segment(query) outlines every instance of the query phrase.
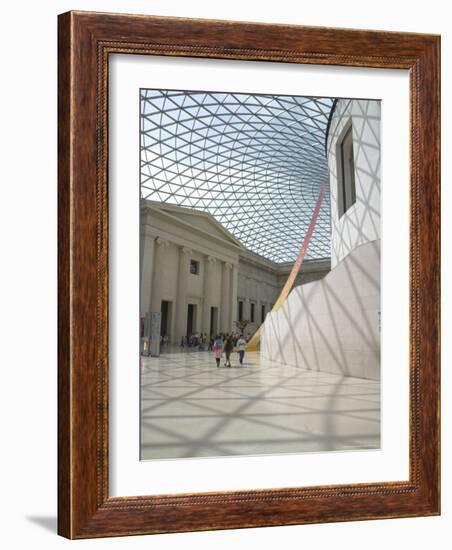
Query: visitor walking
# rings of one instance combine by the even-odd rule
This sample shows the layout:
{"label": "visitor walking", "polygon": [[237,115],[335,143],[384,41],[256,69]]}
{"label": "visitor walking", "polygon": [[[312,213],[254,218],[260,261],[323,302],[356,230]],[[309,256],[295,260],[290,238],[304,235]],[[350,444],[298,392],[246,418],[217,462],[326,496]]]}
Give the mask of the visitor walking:
{"label": "visitor walking", "polygon": [[230,356],[232,351],[234,347],[234,344],[231,336],[228,335],[226,338],[224,347],[226,359],[225,362],[225,366],[230,367],[231,367]]}
{"label": "visitor walking", "polygon": [[243,360],[244,358],[246,345],[247,343],[243,335],[241,335],[237,342],[237,350],[239,354],[239,360],[241,367],[243,364]]}
{"label": "visitor walking", "polygon": [[218,367],[220,367],[220,362],[223,351],[223,341],[221,337],[217,336],[213,345],[213,350],[215,355],[216,365]]}

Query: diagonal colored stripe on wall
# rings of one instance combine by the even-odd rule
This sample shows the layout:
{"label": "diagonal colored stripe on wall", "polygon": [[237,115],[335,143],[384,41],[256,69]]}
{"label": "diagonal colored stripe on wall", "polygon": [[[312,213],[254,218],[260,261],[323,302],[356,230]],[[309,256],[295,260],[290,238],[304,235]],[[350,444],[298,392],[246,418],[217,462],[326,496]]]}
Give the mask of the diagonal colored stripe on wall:
{"label": "diagonal colored stripe on wall", "polygon": [[[298,255],[285,284],[278,298],[273,306],[272,311],[276,311],[280,308],[287,298],[291,290],[299,272],[307,250],[317,221],[324,195],[324,186],[322,185],[320,189],[316,204],[313,211],[309,227],[303,241]],[[259,349],[261,330],[260,326],[246,346],[247,351],[256,351]]]}

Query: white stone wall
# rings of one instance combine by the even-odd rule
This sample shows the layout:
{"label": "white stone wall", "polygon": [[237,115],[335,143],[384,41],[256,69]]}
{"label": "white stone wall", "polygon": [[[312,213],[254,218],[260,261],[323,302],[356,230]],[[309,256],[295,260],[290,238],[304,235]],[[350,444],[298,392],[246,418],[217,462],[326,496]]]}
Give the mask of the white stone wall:
{"label": "white stone wall", "polygon": [[199,262],[199,274],[188,273],[188,296],[194,298],[202,298],[203,294],[203,284],[204,280],[205,270],[204,260],[205,256],[197,251],[193,249],[190,259]]}
{"label": "white stone wall", "polygon": [[[381,105],[379,101],[359,100],[347,100],[339,99],[331,120],[327,143],[328,162],[330,181],[331,224],[332,228],[331,251],[331,266],[333,267],[358,246],[380,238],[380,119]],[[343,131],[351,118],[353,129],[353,142],[355,171],[356,201],[339,220],[338,214],[337,187],[337,145]]]}
{"label": "white stone wall", "polygon": [[372,379],[380,379],[380,333],[379,326],[380,304],[380,240],[357,246],[330,272],[323,279],[294,288],[286,301],[279,310],[268,315],[262,329],[261,344],[261,352],[264,357],[281,363],[298,366],[305,369],[335,373],[347,376]]}
{"label": "white stone wall", "polygon": [[[222,268],[222,264],[219,262],[215,262],[211,267],[212,276],[210,282],[212,289],[212,295],[211,306],[220,308],[221,304],[221,288]],[[205,268],[204,273],[205,275]]]}
{"label": "white stone wall", "polygon": [[[330,258],[326,259],[320,260],[313,261],[315,260],[304,261],[302,264],[301,269],[297,277],[293,286],[297,286],[323,278],[331,269]],[[279,273],[278,277],[279,285],[282,289],[291,271],[293,264],[286,264],[278,268]]]}

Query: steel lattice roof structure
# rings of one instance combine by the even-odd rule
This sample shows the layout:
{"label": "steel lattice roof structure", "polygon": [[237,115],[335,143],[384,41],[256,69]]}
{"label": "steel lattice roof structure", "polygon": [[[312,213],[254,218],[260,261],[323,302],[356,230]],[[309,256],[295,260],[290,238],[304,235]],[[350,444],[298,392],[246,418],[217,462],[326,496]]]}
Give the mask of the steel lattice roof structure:
{"label": "steel lattice roof structure", "polygon": [[[207,211],[248,249],[276,263],[291,262],[295,260],[312,214],[321,185],[328,187],[328,173],[325,148],[325,141],[329,118],[335,98],[294,96],[141,89],[140,94],[141,169],[140,178],[142,198]],[[326,258],[330,256],[330,215],[329,194],[327,191],[306,257],[310,259]]]}

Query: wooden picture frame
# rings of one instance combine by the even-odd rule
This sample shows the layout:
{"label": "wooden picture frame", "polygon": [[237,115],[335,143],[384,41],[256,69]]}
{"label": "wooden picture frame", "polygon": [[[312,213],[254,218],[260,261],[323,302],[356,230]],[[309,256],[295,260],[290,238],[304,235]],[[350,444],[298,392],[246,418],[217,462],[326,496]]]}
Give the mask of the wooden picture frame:
{"label": "wooden picture frame", "polygon": [[[440,372],[439,368],[440,262],[440,37],[431,35],[262,24],[81,12],[70,12],[59,16],[58,173],[58,305],[58,533],[69,538],[80,538],[313,523],[433,515],[440,514]],[[216,58],[362,67],[407,69],[410,74],[410,449],[408,481],[278,489],[138,497],[109,497],[108,484],[108,227],[108,56],[114,53]]]}

